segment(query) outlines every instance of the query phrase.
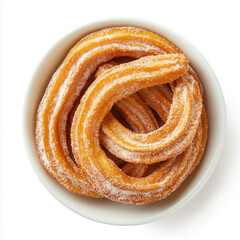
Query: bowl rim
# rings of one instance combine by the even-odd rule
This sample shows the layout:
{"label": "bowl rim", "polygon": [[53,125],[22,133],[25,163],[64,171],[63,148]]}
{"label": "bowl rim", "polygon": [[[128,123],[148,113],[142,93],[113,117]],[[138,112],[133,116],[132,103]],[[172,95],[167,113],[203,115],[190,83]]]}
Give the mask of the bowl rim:
{"label": "bowl rim", "polygon": [[[40,181],[52,196],[62,204],[76,213],[86,218],[97,222],[114,225],[135,225],[148,223],[175,212],[196,196],[197,194],[203,187],[209,179],[213,172],[220,158],[224,142],[224,138],[226,133],[226,107],[222,90],[215,74],[209,64],[200,52],[186,39],[175,31],[156,22],[142,19],[124,18],[111,18],[109,19],[101,20],[82,25],[74,30],[68,33],[55,42],[53,46],[46,52],[37,66],[33,74],[27,89],[24,101],[22,124],[24,144],[29,160],[34,171]],[[62,199],[56,191],[52,189],[42,177],[38,168],[34,164],[34,152],[30,135],[29,128],[28,117],[31,113],[29,109],[30,101],[32,94],[32,90],[35,84],[35,80],[39,73],[39,71],[43,64],[49,57],[54,49],[75,34],[82,32],[86,32],[87,29],[101,29],[110,26],[122,26],[125,25],[140,27],[147,29],[152,29],[156,30],[155,32],[164,36],[168,34],[168,39],[176,38],[189,46],[197,55],[205,69],[211,76],[211,80],[215,84],[218,97],[221,106],[218,110],[222,117],[220,120],[221,129],[220,136],[218,139],[218,145],[214,157],[202,178],[195,187],[175,204],[163,211],[155,214],[153,216],[141,219],[135,219],[135,221],[123,221],[115,219],[111,221],[98,217],[91,216],[78,212],[73,206]],[[178,46],[180,44],[173,43]]]}

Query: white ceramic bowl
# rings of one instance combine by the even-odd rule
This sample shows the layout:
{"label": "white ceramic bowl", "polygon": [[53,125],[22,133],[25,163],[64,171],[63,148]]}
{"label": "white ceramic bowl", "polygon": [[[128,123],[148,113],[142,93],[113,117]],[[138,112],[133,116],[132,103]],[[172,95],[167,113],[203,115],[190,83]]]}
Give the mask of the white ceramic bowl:
{"label": "white ceramic bowl", "polygon": [[[25,143],[28,155],[33,168],[42,183],[55,198],[70,209],[82,216],[103,223],[121,225],[129,225],[140,224],[150,222],[173,212],[181,207],[194,197],[206,183],[213,171],[219,159],[224,140],[226,118],[225,105],[223,95],[215,74],[207,62],[194,46],[178,34],[158,24],[144,21],[122,20],[109,20],[86,25],[72,32],[56,43],[49,51],[40,63],[32,79],[26,98],[24,113],[24,135]],[[96,199],[84,197],[70,192],[63,187],[53,178],[48,175],[42,167],[38,158],[34,139],[35,117],[36,111],[45,89],[52,75],[65,56],[69,49],[82,37],[89,33],[106,27],[117,26],[131,26],[129,25],[144,28],[159,34],[165,37],[174,43],[186,53],[190,59],[191,64],[197,73],[202,82],[204,87],[205,101],[209,123],[209,135],[205,153],[200,165],[197,169],[175,192],[165,199],[151,204],[138,206],[121,204],[104,199]]]}

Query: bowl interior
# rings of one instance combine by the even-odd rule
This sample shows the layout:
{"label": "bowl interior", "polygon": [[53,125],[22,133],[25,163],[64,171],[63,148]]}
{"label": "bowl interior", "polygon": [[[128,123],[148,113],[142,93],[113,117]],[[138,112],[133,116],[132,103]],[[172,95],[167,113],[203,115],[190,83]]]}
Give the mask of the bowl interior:
{"label": "bowl interior", "polygon": [[[185,39],[176,33],[162,26],[156,24],[130,20],[111,20],[88,25],[80,28],[69,34],[54,45],[40,63],[33,77],[26,99],[24,117],[24,131],[25,143],[30,160],[33,167],[40,180],[51,194],[59,201],[66,206],[77,213],[87,218],[104,223],[125,225],[138,224],[149,222],[177,210],[197,194],[209,178],[219,158],[223,143],[225,130],[225,106],[222,92],[215,75],[210,66],[199,52]],[[183,184],[173,193],[165,199],[151,204],[137,206],[121,204],[105,199],[95,199],[77,195],[68,191],[63,187],[54,179],[48,175],[40,163],[37,154],[34,137],[35,121],[36,110],[51,77],[64,58],[71,47],[82,37],[91,32],[110,26],[132,26],[141,27],[154,32],[163,36],[170,40],[186,53],[190,59],[192,67],[194,68],[203,84],[204,90],[204,100],[207,111],[209,126],[209,135],[206,150],[200,164],[193,174],[187,178]]]}

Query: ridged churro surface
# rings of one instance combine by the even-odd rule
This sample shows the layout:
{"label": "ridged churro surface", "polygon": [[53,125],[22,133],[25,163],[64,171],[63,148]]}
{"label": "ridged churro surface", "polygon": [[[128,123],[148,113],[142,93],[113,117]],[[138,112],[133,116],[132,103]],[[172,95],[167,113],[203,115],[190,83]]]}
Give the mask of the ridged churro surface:
{"label": "ridged churro surface", "polygon": [[199,163],[204,152],[207,138],[207,118],[203,103],[203,89],[200,81],[192,68],[186,55],[168,40],[158,35],[140,28],[130,27],[117,27],[105,29],[89,34],[78,42],[70,51],[51,79],[38,108],[36,119],[36,143],[40,160],[47,172],[70,191],[90,197],[105,198],[124,203],[142,204],[156,201],[165,198],[181,185],[188,175],[192,173]]}

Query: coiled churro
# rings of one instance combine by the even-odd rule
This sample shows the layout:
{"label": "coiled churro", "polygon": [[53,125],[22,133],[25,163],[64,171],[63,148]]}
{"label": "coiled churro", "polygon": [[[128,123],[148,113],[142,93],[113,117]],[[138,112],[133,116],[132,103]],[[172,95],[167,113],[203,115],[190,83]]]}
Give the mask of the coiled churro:
{"label": "coiled churro", "polygon": [[39,106],[36,119],[36,142],[40,160],[47,171],[58,181],[70,191],[92,197],[104,197],[118,202],[140,204],[153,202],[166,197],[178,187],[197,166],[204,152],[207,136],[207,119],[202,99],[203,91],[201,84],[195,73],[189,64],[188,58],[177,47],[161,36],[142,29],[131,27],[118,27],[105,29],[89,34],[78,42],[70,51],[53,76],[48,86]]}

